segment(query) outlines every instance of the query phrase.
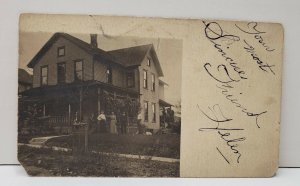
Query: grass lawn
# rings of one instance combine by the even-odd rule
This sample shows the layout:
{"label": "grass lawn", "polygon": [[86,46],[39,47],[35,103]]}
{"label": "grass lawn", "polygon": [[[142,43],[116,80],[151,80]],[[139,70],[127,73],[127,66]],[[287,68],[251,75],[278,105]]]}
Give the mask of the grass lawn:
{"label": "grass lawn", "polygon": [[[89,150],[94,150],[104,152],[118,153],[131,154],[141,155],[156,156],[180,159],[180,135],[172,134],[155,135],[151,136],[141,135],[125,135],[103,134],[90,134],[89,137],[88,144]],[[78,138],[74,140],[74,136],[66,136],[52,139],[50,139],[47,143],[48,146],[54,146],[65,147],[70,148],[78,146],[79,140],[83,142],[84,138],[83,136],[79,139]]]}
{"label": "grass lawn", "polygon": [[50,149],[37,149],[24,146],[19,146],[18,153],[18,158],[26,170],[29,175],[36,176],[91,176],[114,177],[118,176],[123,177],[179,177],[179,163],[168,163],[145,160],[122,158],[110,156],[91,154],[87,154],[79,156],[74,156],[70,153],[54,151]]}

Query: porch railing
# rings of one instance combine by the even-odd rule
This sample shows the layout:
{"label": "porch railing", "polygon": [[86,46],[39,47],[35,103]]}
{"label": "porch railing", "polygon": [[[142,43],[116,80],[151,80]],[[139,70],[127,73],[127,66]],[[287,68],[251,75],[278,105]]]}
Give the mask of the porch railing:
{"label": "porch railing", "polygon": [[[69,120],[69,117],[68,116],[48,116],[46,120],[46,123],[52,126],[68,126],[73,123],[73,121],[76,119],[73,117],[72,116]],[[128,126],[136,126],[137,124],[137,118],[135,117],[128,117]]]}
{"label": "porch railing", "polygon": [[49,116],[47,120],[47,123],[52,126],[68,126],[73,123],[70,122],[74,121],[74,118],[73,117],[69,118],[68,116]]}
{"label": "porch railing", "polygon": [[[67,133],[71,132],[69,130],[74,121],[75,117],[68,118],[70,117],[67,116],[49,116],[45,117],[43,122],[41,123],[47,124],[43,126],[47,126],[53,129],[57,132],[62,133]],[[135,117],[128,117],[127,133],[136,133],[137,129],[137,118]],[[118,125],[119,127],[121,126],[119,125]],[[109,123],[109,120],[108,121]]]}

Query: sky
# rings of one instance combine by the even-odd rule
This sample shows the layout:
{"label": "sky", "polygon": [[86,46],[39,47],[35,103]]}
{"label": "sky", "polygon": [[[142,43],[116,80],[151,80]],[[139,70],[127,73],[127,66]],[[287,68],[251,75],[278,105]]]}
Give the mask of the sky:
{"label": "sky", "polygon": [[[98,47],[106,51],[146,44],[153,44],[162,68],[164,75],[165,76],[160,78],[170,86],[165,87],[165,100],[169,102],[174,105],[178,103],[181,99],[181,86],[182,44],[181,40],[170,39],[166,39],[162,38],[158,39],[133,37],[105,37],[99,34],[97,39]],[[53,33],[35,32],[36,33],[20,32],[19,47],[19,67],[24,69],[32,74],[32,69],[28,68],[27,65],[30,61],[45,43],[49,40]],[[90,34],[70,34],[86,42],[90,42]]]}

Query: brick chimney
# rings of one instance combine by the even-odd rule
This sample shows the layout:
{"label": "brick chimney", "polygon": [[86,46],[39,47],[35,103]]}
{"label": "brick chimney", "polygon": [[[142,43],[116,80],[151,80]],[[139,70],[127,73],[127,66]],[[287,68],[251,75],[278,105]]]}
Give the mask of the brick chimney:
{"label": "brick chimney", "polygon": [[90,43],[93,48],[98,48],[97,39],[97,34],[90,34],[91,42]]}

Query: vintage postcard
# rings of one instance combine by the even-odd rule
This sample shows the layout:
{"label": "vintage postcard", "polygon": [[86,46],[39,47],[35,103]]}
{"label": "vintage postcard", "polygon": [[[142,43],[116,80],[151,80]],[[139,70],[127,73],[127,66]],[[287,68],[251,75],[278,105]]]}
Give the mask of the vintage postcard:
{"label": "vintage postcard", "polygon": [[21,14],[19,25],[19,66],[18,111],[18,159],[29,175],[36,176],[86,176],[109,177],[269,177],[275,174],[278,166],[283,38],[283,29],[280,24],[272,23],[153,18],[75,15]]}

